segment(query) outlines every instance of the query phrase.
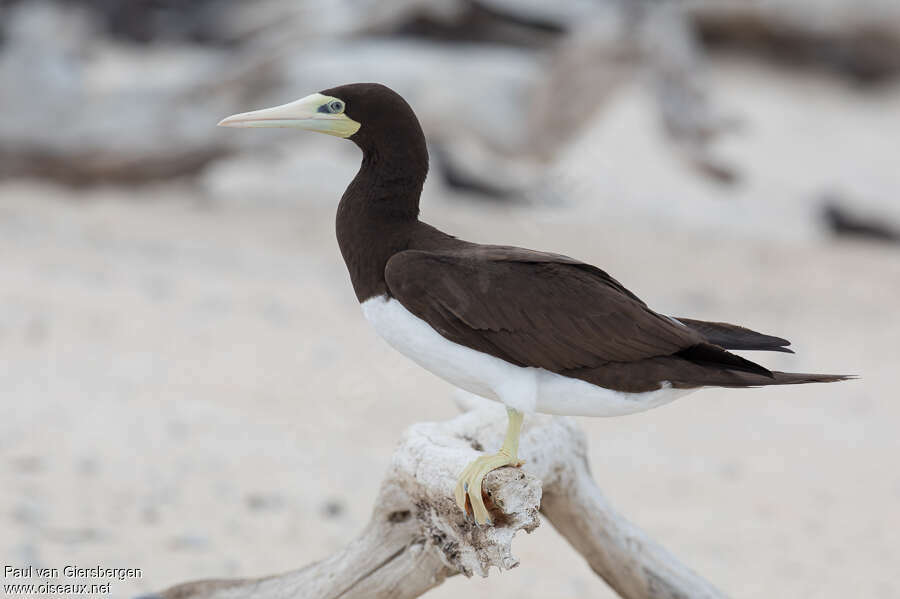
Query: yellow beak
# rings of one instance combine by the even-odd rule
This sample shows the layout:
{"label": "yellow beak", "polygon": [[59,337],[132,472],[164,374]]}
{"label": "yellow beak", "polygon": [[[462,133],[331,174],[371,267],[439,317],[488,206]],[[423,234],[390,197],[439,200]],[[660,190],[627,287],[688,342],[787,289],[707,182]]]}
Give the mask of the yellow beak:
{"label": "yellow beak", "polygon": [[217,126],[242,128],[251,127],[293,127],[327,134],[345,138],[349,137],[358,131],[361,125],[342,112],[337,114],[326,111],[323,108],[333,101],[339,99],[316,93],[296,101],[275,107],[232,115],[220,121]]}

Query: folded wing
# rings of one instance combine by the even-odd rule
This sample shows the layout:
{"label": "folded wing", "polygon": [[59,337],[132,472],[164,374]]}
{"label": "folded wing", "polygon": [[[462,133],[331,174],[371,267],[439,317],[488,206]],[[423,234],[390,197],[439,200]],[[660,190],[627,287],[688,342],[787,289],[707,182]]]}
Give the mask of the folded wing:
{"label": "folded wing", "polygon": [[449,251],[403,251],[389,260],[385,274],[390,293],[410,311],[452,341],[522,366],[540,367],[555,372],[596,368],[605,364],[634,362],[661,356],[683,355],[685,359],[771,376],[766,369],[709,343],[701,332],[649,309],[641,300],[600,269],[563,256],[501,246],[477,246]]}
{"label": "folded wing", "polygon": [[726,349],[771,351],[794,353],[789,347],[790,341],[777,337],[760,333],[744,327],[727,323],[704,321],[678,317],[677,320],[704,336],[708,342]]}

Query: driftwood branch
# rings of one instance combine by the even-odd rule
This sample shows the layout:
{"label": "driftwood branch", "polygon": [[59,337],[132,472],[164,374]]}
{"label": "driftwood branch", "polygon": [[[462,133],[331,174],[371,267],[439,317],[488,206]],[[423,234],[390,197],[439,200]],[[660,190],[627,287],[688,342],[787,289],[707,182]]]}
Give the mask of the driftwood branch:
{"label": "driftwood branch", "polygon": [[529,415],[522,432],[520,456],[527,462],[522,469],[504,468],[487,475],[484,486],[495,526],[478,527],[455,506],[452,492],[458,473],[484,449],[493,449],[501,444],[505,417],[501,406],[466,396],[460,400],[469,411],[449,422],[416,424],[406,431],[382,485],[370,523],[358,538],[333,556],[285,574],[255,579],[202,581],[183,583],[154,596],[161,599],[393,598],[416,598],[454,574],[487,576],[490,568],[509,569],[519,565],[510,548],[517,531],[532,532],[539,524],[539,510],[617,593],[627,599],[721,598],[725,596],[678,561],[673,556],[613,510],[592,479],[587,462],[585,437],[571,419]]}

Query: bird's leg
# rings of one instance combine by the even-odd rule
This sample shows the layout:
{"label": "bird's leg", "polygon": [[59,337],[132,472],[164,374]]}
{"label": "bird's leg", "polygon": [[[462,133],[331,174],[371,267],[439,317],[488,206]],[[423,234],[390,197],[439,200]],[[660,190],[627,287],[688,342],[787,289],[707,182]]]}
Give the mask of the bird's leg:
{"label": "bird's leg", "polygon": [[508,419],[508,425],[505,439],[501,448],[496,454],[481,456],[469,464],[463,471],[458,481],[455,491],[456,504],[464,511],[468,513],[470,505],[476,524],[491,524],[491,520],[482,496],[482,483],[485,476],[491,471],[507,465],[518,467],[523,463],[517,457],[520,432],[523,420],[523,413],[507,407]]}

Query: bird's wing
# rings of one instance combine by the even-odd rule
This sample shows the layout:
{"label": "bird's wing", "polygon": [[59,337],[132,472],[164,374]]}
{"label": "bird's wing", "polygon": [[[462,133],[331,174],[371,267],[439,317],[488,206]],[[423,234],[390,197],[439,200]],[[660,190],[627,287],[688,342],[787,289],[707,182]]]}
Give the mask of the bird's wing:
{"label": "bird's wing", "polygon": [[727,349],[773,351],[793,353],[788,347],[791,343],[785,339],[760,333],[740,326],[727,323],[704,321],[678,317],[678,321],[701,334],[711,343]]}
{"label": "bird's wing", "polygon": [[[541,367],[554,372],[594,367],[611,362],[629,362],[657,356],[667,356],[706,343],[704,337],[696,331],[649,309],[644,303],[602,270],[564,256],[502,246],[476,246],[449,251],[406,250],[393,256],[386,266],[385,277],[390,294],[415,315],[427,322],[443,336],[455,342],[522,366]],[[715,348],[726,356],[737,357]]]}

